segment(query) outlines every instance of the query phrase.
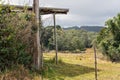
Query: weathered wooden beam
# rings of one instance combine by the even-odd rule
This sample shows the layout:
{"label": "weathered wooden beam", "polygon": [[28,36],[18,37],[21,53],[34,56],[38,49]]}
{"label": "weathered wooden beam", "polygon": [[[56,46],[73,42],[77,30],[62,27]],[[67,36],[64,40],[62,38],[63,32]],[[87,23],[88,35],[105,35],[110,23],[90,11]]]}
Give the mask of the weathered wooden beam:
{"label": "weathered wooden beam", "polygon": [[[67,14],[69,12],[69,9],[65,9],[65,8],[50,8],[50,7],[39,7],[39,12],[41,15],[46,15],[46,14],[54,14],[55,13],[55,14]],[[18,6],[18,5],[9,5],[15,8],[16,11],[22,10],[26,8],[28,11],[33,11],[35,9],[32,6],[26,6],[25,8],[24,6]],[[3,6],[7,6],[7,5],[3,5]],[[16,9],[16,8],[18,8]],[[17,9],[19,9],[17,10]]]}
{"label": "weathered wooden beam", "polygon": [[56,24],[56,14],[53,14],[54,26],[54,36],[55,48],[55,54],[56,52],[55,61],[57,65],[58,63],[58,50],[57,41],[57,37]]}
{"label": "weathered wooden beam", "polygon": [[41,57],[41,51],[40,38],[40,31],[39,33],[40,28],[39,23],[40,23],[39,16],[39,0],[34,0],[33,3],[33,10],[35,14],[35,20],[37,31],[35,34],[35,38],[34,36],[35,39],[34,44],[35,42],[34,47],[34,65],[37,70],[40,70],[42,68],[41,61],[42,60]]}
{"label": "weathered wooden beam", "polygon": [[96,48],[96,44],[93,45],[94,50],[94,54],[95,64],[95,80],[98,80],[97,75],[98,77],[97,72],[97,57]]}

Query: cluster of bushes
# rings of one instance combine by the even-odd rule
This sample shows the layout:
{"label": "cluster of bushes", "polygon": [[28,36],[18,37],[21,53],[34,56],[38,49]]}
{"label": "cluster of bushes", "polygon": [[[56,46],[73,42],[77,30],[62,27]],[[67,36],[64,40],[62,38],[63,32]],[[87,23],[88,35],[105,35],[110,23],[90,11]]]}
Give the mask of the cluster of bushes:
{"label": "cluster of bushes", "polygon": [[[73,29],[69,30],[64,30],[61,28],[62,27],[58,25],[57,28],[57,36],[58,50],[61,51],[67,51],[78,52],[83,51],[87,48],[93,47],[92,46],[91,41],[92,43],[93,39],[95,39],[97,35],[98,34],[94,32],[90,32],[83,30],[77,30]],[[43,39],[42,37],[43,44],[45,48],[45,49],[54,50],[55,48],[54,39],[54,35],[53,37],[54,33],[54,27],[52,26],[47,26],[49,27],[45,27],[43,33]]]}
{"label": "cluster of bushes", "polygon": [[21,64],[25,66],[26,67],[30,67],[30,66],[32,62],[32,57],[31,57],[32,55],[28,50],[30,46],[30,43],[29,38],[33,38],[31,36],[31,26],[30,26],[31,24],[30,19],[27,18],[31,18],[27,16],[30,14],[23,12],[25,13],[19,13],[21,14],[14,12],[11,11],[11,7],[7,6],[6,7],[0,6],[0,71],[2,71],[8,68],[10,68],[14,66],[15,65]]}
{"label": "cluster of bushes", "polygon": [[114,62],[119,61],[120,61],[120,14],[117,15],[117,16],[113,18],[108,20],[106,23],[106,26],[108,26],[100,31],[102,32],[100,32],[98,37],[97,38],[97,42],[99,47],[103,54],[104,55],[108,57],[108,59],[109,59]]}

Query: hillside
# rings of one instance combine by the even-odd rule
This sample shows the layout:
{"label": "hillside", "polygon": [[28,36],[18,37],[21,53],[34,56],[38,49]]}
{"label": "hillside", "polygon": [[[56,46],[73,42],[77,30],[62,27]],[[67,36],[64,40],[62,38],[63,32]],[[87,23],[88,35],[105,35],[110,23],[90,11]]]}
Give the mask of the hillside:
{"label": "hillside", "polygon": [[102,26],[81,26],[80,29],[89,31],[94,32],[98,32],[104,27]]}
{"label": "hillside", "polygon": [[77,26],[73,26],[73,27],[62,28],[65,30],[69,30],[73,29],[78,30],[81,28]]}
{"label": "hillside", "polygon": [[65,30],[69,30],[73,29],[76,30],[84,30],[92,32],[98,32],[103,28],[105,27],[101,26],[82,26],[80,27],[76,26],[72,26],[74,27],[62,28]]}

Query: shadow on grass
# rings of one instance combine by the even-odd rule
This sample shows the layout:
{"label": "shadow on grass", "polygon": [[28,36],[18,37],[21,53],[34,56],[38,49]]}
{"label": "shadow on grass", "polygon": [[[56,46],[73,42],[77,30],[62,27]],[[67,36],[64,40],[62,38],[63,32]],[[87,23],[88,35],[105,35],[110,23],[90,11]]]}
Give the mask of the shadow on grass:
{"label": "shadow on grass", "polygon": [[[95,69],[90,67],[76,64],[63,63],[65,62],[60,61],[58,65],[57,65],[53,62],[52,62],[49,60],[44,62],[47,63],[51,69],[52,69],[53,73],[49,73],[48,71],[48,76],[46,76],[50,79],[48,80],[56,80],[56,78],[59,80],[64,80],[65,77],[73,77],[85,74],[90,73],[95,71]],[[100,71],[99,69],[98,71]]]}

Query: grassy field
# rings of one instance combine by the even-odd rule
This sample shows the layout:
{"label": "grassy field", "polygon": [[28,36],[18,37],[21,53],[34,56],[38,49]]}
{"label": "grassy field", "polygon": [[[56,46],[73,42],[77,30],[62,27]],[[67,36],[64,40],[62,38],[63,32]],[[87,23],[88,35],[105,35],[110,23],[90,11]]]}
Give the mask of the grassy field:
{"label": "grassy field", "polygon": [[[56,65],[55,64],[52,59],[53,59],[54,55],[55,56],[54,52],[49,53],[45,53],[44,56],[45,64],[50,67],[46,67],[45,70],[48,71],[44,73],[44,79],[42,80],[95,80],[94,71],[94,58],[93,49],[86,49],[88,50],[84,53],[77,54],[65,53],[60,53],[58,54],[59,58],[59,63],[60,64]],[[112,63],[112,62],[100,59],[101,56],[99,52],[98,54],[98,60],[97,58],[98,64],[98,80],[120,80],[120,63]]]}
{"label": "grassy field", "polygon": [[[54,60],[55,52],[45,53],[44,56],[44,71],[42,71],[43,77],[43,79],[41,79],[41,75],[40,74],[35,72],[31,72],[27,69],[26,69],[22,66],[21,65],[16,68],[13,68],[13,70],[9,70],[4,73],[0,73],[0,80],[95,80],[95,76],[94,59],[93,49],[87,49],[85,53],[58,53],[59,59],[59,63],[60,64],[56,65]],[[120,80],[120,63],[113,63],[104,59],[104,61],[101,54],[99,53],[97,54],[98,68],[98,80]]]}

